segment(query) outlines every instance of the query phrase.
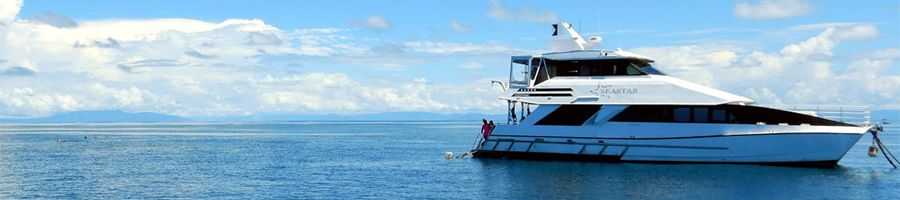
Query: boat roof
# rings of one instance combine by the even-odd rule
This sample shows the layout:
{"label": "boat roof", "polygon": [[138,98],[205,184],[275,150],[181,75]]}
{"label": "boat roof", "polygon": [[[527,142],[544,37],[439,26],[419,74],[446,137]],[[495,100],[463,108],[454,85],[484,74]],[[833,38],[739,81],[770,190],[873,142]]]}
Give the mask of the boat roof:
{"label": "boat roof", "polygon": [[602,60],[625,59],[630,59],[641,60],[647,62],[655,62],[652,58],[634,53],[621,50],[621,49],[614,51],[594,49],[588,50],[578,50],[563,52],[553,52],[528,56],[513,56],[513,60],[536,58],[540,57],[552,60]]}

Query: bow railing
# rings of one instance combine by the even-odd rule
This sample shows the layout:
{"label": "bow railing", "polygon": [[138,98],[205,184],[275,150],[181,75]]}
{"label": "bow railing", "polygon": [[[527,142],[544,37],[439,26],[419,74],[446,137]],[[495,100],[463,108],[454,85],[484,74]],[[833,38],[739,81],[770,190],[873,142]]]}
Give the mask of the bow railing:
{"label": "bow railing", "polygon": [[765,107],[769,107],[786,110],[799,113],[820,117],[836,121],[862,126],[870,126],[871,124],[869,106],[835,105],[769,105]]}

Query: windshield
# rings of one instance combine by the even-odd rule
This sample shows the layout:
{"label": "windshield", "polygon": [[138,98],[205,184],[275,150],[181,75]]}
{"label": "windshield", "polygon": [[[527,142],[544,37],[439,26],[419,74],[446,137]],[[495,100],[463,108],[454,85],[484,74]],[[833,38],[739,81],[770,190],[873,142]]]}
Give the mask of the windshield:
{"label": "windshield", "polygon": [[657,75],[666,75],[661,71],[660,71],[648,64],[640,68],[642,70],[648,74]]}

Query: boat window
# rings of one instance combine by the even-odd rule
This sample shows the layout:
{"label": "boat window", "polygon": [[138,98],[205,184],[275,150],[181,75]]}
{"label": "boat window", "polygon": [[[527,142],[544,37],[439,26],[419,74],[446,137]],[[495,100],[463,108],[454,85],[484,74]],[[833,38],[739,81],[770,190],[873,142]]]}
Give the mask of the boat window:
{"label": "boat window", "polygon": [[547,72],[545,67],[540,67],[542,68],[538,68],[538,71],[536,75],[535,82],[534,84],[536,85],[541,83],[549,79]]}
{"label": "boat window", "polygon": [[660,71],[648,64],[647,65],[639,66],[638,66],[640,69],[648,74],[657,75],[665,75],[664,73]]}
{"label": "boat window", "polygon": [[546,71],[547,71],[546,66],[543,61],[545,61],[543,59],[535,58],[533,59],[532,60],[532,71],[531,73],[536,77],[533,77],[534,81],[534,85],[537,85],[549,79],[549,77]]}
{"label": "boat window", "polygon": [[708,108],[700,107],[695,107],[697,108],[693,108],[693,122],[697,122],[704,123],[708,121]]}
{"label": "boat window", "polygon": [[673,119],[672,112],[672,108],[668,107],[654,106],[631,106],[627,108],[627,110],[622,112],[618,114],[615,118],[623,121],[631,121],[654,122],[671,122]]}
{"label": "boat window", "polygon": [[691,120],[691,109],[689,108],[679,107],[681,108],[675,108],[673,111],[673,118],[675,122],[690,122]]}
{"label": "boat window", "polygon": [[638,69],[637,66],[632,63],[633,64],[629,64],[626,69],[626,74],[629,75],[641,75],[641,73]]}
{"label": "boat window", "polygon": [[805,124],[825,126],[854,126],[854,125],[809,115],[787,111],[769,108],[752,106],[728,105],[704,106],[682,106],[660,105],[632,105],[627,108],[615,116],[609,121],[630,122],[663,122],[686,123],[724,123],[747,124],[756,124],[760,122],[767,124],[783,124],[796,125]]}
{"label": "boat window", "polygon": [[528,81],[530,80],[529,73],[530,66],[529,65],[529,58],[521,56],[514,56],[510,65],[510,74],[509,81],[510,87],[527,87]]}
{"label": "boat window", "polygon": [[623,76],[646,75],[647,73],[642,70],[642,67],[647,67],[647,64],[643,64],[636,60],[628,59],[593,60],[566,60],[562,61],[545,59],[546,65],[548,69],[550,78],[558,76]]}
{"label": "boat window", "polygon": [[711,122],[727,122],[728,120],[726,115],[726,111],[722,108],[716,108],[711,111]]}
{"label": "boat window", "polygon": [[561,106],[537,122],[536,125],[558,125],[579,126],[583,124],[595,114],[599,111],[601,105],[561,105]]}

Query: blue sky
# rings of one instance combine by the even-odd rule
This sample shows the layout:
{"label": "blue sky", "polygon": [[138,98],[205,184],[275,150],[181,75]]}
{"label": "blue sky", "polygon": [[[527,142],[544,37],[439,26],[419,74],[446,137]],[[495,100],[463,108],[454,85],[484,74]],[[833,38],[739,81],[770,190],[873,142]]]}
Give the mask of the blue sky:
{"label": "blue sky", "polygon": [[900,109],[900,1],[874,1],[870,2],[785,0],[741,1],[564,1],[204,1],[36,1],[0,0],[0,91],[0,117],[31,117],[78,110],[116,110],[155,112],[185,116],[221,116],[269,113],[308,114],[352,114],[403,111],[450,113],[501,113],[504,105],[495,98],[502,93],[489,86],[490,80],[503,80],[510,55],[544,52],[552,22],[569,21],[583,34],[603,36],[602,48],[621,48],[655,57],[660,68],[680,78],[723,89],[768,104],[863,104],[879,109]]}

